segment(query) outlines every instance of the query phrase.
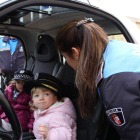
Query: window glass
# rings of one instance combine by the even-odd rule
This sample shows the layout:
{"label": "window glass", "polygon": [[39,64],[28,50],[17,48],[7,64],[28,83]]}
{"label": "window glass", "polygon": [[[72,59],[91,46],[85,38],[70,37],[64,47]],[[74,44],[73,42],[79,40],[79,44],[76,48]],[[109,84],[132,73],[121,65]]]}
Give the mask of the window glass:
{"label": "window glass", "polygon": [[29,7],[25,7],[14,11],[10,13],[4,17],[0,18],[0,22],[3,23],[8,24],[25,25],[35,20],[42,18],[46,16],[48,16],[48,17],[52,15],[57,14],[64,12],[73,11],[72,9],[52,6],[27,6]]}
{"label": "window glass", "polygon": [[24,68],[25,57],[23,45],[21,41],[17,38],[13,36],[6,36],[0,35],[0,75],[3,77],[0,77],[1,81],[0,84],[0,88],[3,89],[7,86],[8,86],[9,83],[13,77],[15,71],[19,70],[20,69]]}
{"label": "window glass", "polygon": [[109,40],[114,40],[125,41],[126,43],[126,40],[124,36],[122,35],[124,34],[120,34],[118,35],[112,35],[108,36]]}
{"label": "window glass", "polygon": [[11,1],[9,0],[1,0],[0,3],[0,5],[6,2]]}

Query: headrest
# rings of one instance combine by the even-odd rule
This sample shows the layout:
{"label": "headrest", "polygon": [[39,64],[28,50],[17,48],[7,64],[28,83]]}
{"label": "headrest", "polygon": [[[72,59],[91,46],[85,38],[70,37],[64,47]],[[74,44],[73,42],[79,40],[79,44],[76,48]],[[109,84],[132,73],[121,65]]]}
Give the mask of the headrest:
{"label": "headrest", "polygon": [[41,35],[39,38],[38,42],[36,46],[36,48],[34,52],[34,55],[37,60],[43,62],[51,61],[53,59],[58,55],[58,52],[55,46],[55,41],[51,36],[47,35]]}

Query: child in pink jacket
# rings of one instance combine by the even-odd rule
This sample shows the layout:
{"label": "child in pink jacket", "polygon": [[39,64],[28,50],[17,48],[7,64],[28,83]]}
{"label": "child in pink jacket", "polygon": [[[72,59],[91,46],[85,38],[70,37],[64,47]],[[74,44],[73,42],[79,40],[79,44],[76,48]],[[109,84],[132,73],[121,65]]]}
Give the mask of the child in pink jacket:
{"label": "child in pink jacket", "polygon": [[61,81],[51,75],[44,73],[37,73],[35,76],[35,80],[33,81],[28,82],[24,85],[24,89],[26,92],[31,94],[33,102],[30,106],[35,109],[34,113],[35,121],[33,127],[33,132],[37,140],[76,140],[76,113],[73,105],[69,98],[61,98],[64,97],[64,86]]}
{"label": "child in pink jacket", "polygon": [[[28,81],[33,79],[33,74],[29,71],[24,69],[20,69],[22,70],[19,70],[14,73],[14,77],[13,79],[15,82],[15,84],[12,84],[8,86],[5,90],[5,95],[9,101],[15,112],[21,125],[23,131],[32,131],[33,127],[34,118],[33,116],[33,112],[31,112],[29,104],[30,101],[32,100],[30,95],[26,94],[23,90],[23,87],[24,83]],[[12,129],[8,119],[6,116],[6,115],[0,107],[0,115],[2,122],[2,126],[5,130],[10,131],[12,131]]]}

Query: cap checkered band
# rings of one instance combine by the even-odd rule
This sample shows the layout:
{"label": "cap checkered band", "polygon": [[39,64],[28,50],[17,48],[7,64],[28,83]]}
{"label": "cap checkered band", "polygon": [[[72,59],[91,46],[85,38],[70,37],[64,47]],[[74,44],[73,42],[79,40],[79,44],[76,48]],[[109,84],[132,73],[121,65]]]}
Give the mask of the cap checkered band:
{"label": "cap checkered band", "polygon": [[14,79],[21,79],[28,80],[32,80],[32,77],[28,75],[23,74],[25,75],[21,74],[15,74],[14,77]]}

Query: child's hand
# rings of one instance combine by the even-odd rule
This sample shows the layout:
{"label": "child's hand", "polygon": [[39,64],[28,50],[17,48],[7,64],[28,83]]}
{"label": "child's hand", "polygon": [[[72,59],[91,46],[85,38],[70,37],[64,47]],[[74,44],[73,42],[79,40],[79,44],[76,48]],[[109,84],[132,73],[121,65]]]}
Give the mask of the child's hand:
{"label": "child's hand", "polygon": [[40,124],[37,130],[40,132],[38,133],[44,136],[44,139],[46,139],[48,135],[48,129],[45,125],[41,124],[41,126]]}
{"label": "child's hand", "polygon": [[11,88],[14,90],[16,87],[15,83],[11,83]]}

